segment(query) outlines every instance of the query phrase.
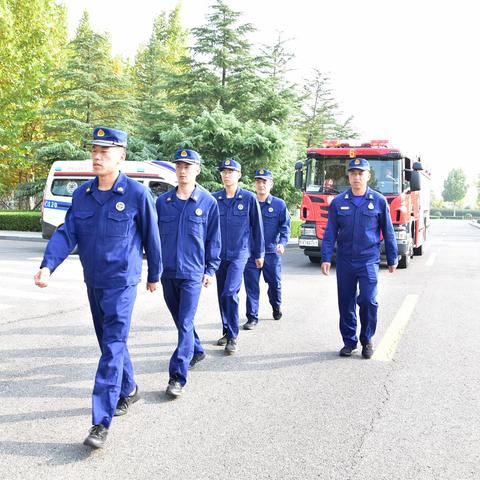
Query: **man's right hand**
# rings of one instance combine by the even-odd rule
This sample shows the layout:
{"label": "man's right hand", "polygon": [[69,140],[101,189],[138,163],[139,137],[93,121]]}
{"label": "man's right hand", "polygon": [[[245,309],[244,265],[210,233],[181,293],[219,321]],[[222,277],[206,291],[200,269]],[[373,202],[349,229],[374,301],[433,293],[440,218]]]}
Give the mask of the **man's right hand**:
{"label": "man's right hand", "polygon": [[48,286],[48,283],[51,273],[48,267],[42,267],[37,273],[34,277],[35,285],[36,285],[41,288],[44,288]]}
{"label": "man's right hand", "polygon": [[331,264],[330,262],[323,262],[321,265],[321,270],[324,275],[328,275],[330,274],[330,270]]}

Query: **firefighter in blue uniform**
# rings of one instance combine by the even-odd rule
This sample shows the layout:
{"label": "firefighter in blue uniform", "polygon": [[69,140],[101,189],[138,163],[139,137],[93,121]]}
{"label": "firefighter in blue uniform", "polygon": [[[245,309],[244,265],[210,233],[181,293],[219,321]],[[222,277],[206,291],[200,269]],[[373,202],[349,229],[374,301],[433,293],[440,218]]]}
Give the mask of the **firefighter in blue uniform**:
{"label": "firefighter in blue uniform", "polygon": [[143,253],[145,249],[148,265],[147,291],[156,291],[161,271],[161,253],[156,214],[152,197],[144,186],[121,173],[121,163],[125,158],[127,133],[110,128],[98,127],[93,130],[92,153],[92,164],[96,178],[78,187],[73,194],[72,204],[67,212],[64,224],[57,230],[47,245],[39,271],[35,276],[35,284],[42,288],[48,285],[49,277],[77,245],[82,266],[95,330],[101,352],[92,397],[92,427],[83,444],[99,449],[104,445],[113,416],[127,413],[129,406],[139,398],[127,344],[137,285],[141,280]]}
{"label": "firefighter in blue uniform", "polygon": [[290,231],[290,218],[287,207],[284,201],[270,194],[273,184],[273,175],[269,170],[261,169],[255,171],[255,188],[262,214],[265,243],[265,255],[263,267],[260,271],[256,266],[254,258],[250,257],[244,271],[244,283],[247,296],[246,305],[247,322],[242,326],[246,330],[253,330],[258,322],[259,298],[260,294],[259,279],[262,270],[265,281],[268,285],[268,296],[272,311],[273,318],[278,321],[282,317],[281,304],[281,259],[289,239]]}
{"label": "firefighter in blue uniform", "polygon": [[340,316],[340,331],[343,338],[344,346],[339,352],[341,356],[351,356],[356,349],[358,340],[356,307],[358,303],[361,325],[359,339],[362,346],[362,356],[367,359],[373,356],[372,338],[376,331],[378,305],[376,299],[380,257],[381,233],[383,235],[389,273],[395,272],[398,260],[398,253],[396,241],[387,201],[381,194],[369,188],[367,184],[370,177],[370,166],[367,160],[357,157],[349,162],[348,173],[350,189],[334,198],[329,208],[328,221],[322,245],[322,272],[328,276],[335,245],[337,245],[336,256],[336,267],[338,300]]}
{"label": "firefighter in blue uniform", "polygon": [[204,359],[206,355],[194,327],[194,319],[198,304],[202,286],[207,287],[212,283],[214,274],[220,263],[220,253],[221,245],[218,206],[213,196],[195,182],[199,174],[201,159],[196,151],[188,149],[176,151],[175,158],[178,188],[160,196],[156,203],[163,256],[163,273],[161,278],[164,298],[178,330],[178,345],[171,358],[169,368],[169,382],[165,393],[173,398],[180,396],[187,381],[188,368],[193,368],[195,364]]}
{"label": "firefighter in blue uniform", "polygon": [[226,159],[220,164],[219,168],[224,189],[213,194],[218,203],[220,219],[222,247],[221,252],[221,264],[216,274],[218,298],[223,327],[223,336],[216,342],[220,346],[225,345],[225,353],[229,355],[234,354],[237,350],[237,340],[239,329],[239,299],[238,294],[241,287],[244,268],[249,257],[253,256],[257,268],[263,268],[265,250],[263,228],[259,204],[254,194],[238,187],[239,180],[241,176],[241,165],[233,159]]}

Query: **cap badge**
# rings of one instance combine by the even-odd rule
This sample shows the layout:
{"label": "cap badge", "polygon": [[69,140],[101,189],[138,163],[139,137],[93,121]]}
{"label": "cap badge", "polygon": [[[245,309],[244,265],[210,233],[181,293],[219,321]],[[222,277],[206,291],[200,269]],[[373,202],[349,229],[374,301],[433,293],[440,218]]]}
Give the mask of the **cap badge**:
{"label": "cap badge", "polygon": [[198,216],[201,216],[203,212],[202,209],[198,208],[195,210],[195,214]]}
{"label": "cap badge", "polygon": [[269,212],[273,212],[273,208],[271,207],[269,207],[268,210]]}
{"label": "cap badge", "polygon": [[238,206],[238,210],[243,210],[244,208],[243,204],[239,204]]}
{"label": "cap badge", "polygon": [[374,209],[374,205],[371,203],[368,204],[368,209],[373,210]]}
{"label": "cap badge", "polygon": [[117,202],[115,207],[117,211],[121,212],[125,210],[125,204],[122,202]]}
{"label": "cap badge", "polygon": [[265,173],[263,169],[262,169],[258,172],[262,175]]}
{"label": "cap badge", "polygon": [[361,163],[359,159],[356,159],[354,162],[355,165],[359,165]]}
{"label": "cap badge", "polygon": [[230,165],[230,163],[231,163],[229,159],[225,160],[224,164],[226,165]]}
{"label": "cap badge", "polygon": [[105,134],[104,130],[100,129],[97,132],[97,136],[100,137],[106,136],[105,135]]}
{"label": "cap badge", "polygon": [[184,150],[183,149],[180,155],[180,156],[184,158],[188,156],[188,153]]}

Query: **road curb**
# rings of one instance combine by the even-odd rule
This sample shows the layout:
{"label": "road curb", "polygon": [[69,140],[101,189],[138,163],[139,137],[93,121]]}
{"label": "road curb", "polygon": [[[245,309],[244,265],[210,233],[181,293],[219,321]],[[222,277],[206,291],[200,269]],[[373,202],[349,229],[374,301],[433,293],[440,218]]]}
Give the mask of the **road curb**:
{"label": "road curb", "polygon": [[42,238],[40,234],[36,235],[32,234],[35,232],[8,232],[0,232],[0,239],[9,240],[19,241],[40,242],[47,242],[47,240]]}

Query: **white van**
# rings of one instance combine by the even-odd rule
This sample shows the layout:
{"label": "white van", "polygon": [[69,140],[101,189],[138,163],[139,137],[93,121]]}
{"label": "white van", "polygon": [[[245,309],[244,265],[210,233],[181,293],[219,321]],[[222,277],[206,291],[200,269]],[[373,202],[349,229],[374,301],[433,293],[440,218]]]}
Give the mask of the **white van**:
{"label": "white van", "polygon": [[[49,239],[57,228],[63,224],[66,213],[71,204],[73,193],[77,187],[95,177],[93,172],[91,160],[65,160],[54,162],[48,175],[42,203],[42,216],[41,221],[43,238]],[[174,163],[155,160],[153,161],[124,161],[121,165],[121,171],[131,178],[136,180],[149,188],[155,198],[161,194],[175,187],[177,183]]]}

